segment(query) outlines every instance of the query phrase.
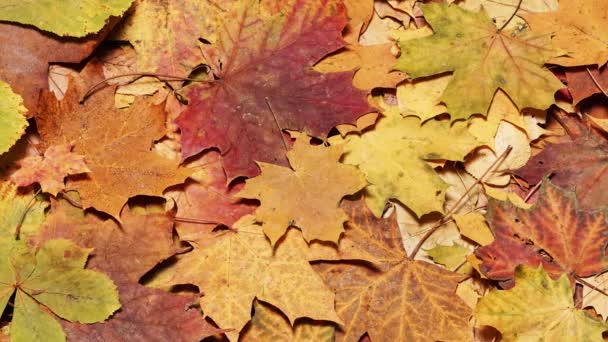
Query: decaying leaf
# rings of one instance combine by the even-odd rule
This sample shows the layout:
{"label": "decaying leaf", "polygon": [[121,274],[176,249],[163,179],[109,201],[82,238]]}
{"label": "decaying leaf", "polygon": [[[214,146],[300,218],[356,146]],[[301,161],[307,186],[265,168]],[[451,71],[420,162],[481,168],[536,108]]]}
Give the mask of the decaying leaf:
{"label": "decaying leaf", "polygon": [[31,156],[20,161],[20,169],[11,175],[11,181],[20,186],[27,186],[35,183],[39,183],[43,191],[56,196],[58,192],[64,189],[64,178],[69,175],[90,172],[84,161],[84,156],[72,152],[72,146],[65,144],[49,147],[45,152],[44,157],[38,156]]}
{"label": "decaying leaf", "polygon": [[311,66],[328,53],[340,48],[343,44],[340,32],[346,24],[345,7],[338,0],[275,0],[262,2],[247,0],[238,3],[235,9],[227,11],[218,20],[218,42],[203,46],[204,55],[214,74],[219,80],[211,83],[194,85],[186,92],[191,105],[176,119],[182,133],[182,152],[184,159],[211,147],[218,147],[224,157],[226,172],[230,181],[238,176],[254,176],[260,173],[254,161],[287,165],[281,129],[302,130],[314,136],[325,138],[332,127],[345,123],[352,123],[361,115],[371,111],[363,92],[351,87],[352,72],[322,74],[313,70]]}
{"label": "decaying leaf", "polygon": [[293,148],[286,154],[293,169],[286,167],[263,163],[258,163],[262,171],[260,176],[247,180],[244,188],[237,195],[246,198],[254,198],[260,200],[261,204],[254,214],[257,221],[262,223],[263,230],[273,245],[282,237],[290,226],[299,227],[306,241],[317,240],[337,242],[343,230],[343,224],[347,219],[347,215],[338,207],[343,196],[355,193],[367,185],[363,174],[353,166],[338,163],[343,153],[343,146],[335,146],[327,147],[310,145],[307,138],[304,136],[297,139]]}
{"label": "decaying leaf", "polygon": [[[396,68],[407,73],[414,78],[453,72],[454,76],[441,97],[441,101],[445,103],[453,120],[466,119],[473,114],[486,114],[494,95],[499,88],[504,90],[519,108],[546,108],[554,103],[553,94],[563,86],[554,75],[542,66],[545,62],[560,53],[550,47],[550,36],[532,34],[525,28],[513,31],[499,31],[484,11],[470,12],[459,7],[445,4],[426,4],[421,6],[426,20],[433,26],[434,34],[429,37],[408,41],[401,45],[402,53]],[[462,96],[462,89],[467,89],[468,96]]]}
{"label": "decaying leaf", "polygon": [[10,86],[6,83],[0,80],[0,135],[0,155],[8,151],[17,141],[23,134],[28,124],[24,115],[27,109],[23,106],[21,97],[13,92]]}
{"label": "decaying leaf", "polygon": [[604,341],[602,334],[608,327],[605,323],[585,311],[578,309],[573,301],[573,293],[568,277],[565,273],[555,280],[540,266],[536,269],[530,267],[520,266],[515,273],[515,287],[507,291],[492,290],[480,300],[475,310],[475,315],[478,326],[488,325],[497,328],[501,333],[504,341]]}
{"label": "decaying leaf", "polygon": [[539,197],[530,209],[519,208],[509,202],[489,201],[487,219],[495,238],[492,244],[477,249],[475,254],[482,259],[481,271],[490,278],[504,281],[512,279],[516,267],[520,264],[536,267],[542,263],[547,273],[556,278],[563,273],[572,276],[587,277],[608,270],[608,257],[604,251],[608,236],[608,224],[604,213],[583,211],[579,209],[574,193],[562,190],[546,179],[540,189]]}
{"label": "decaying leaf", "polygon": [[263,232],[262,227],[253,223],[253,217],[247,215],[234,225],[235,230],[220,231],[202,248],[195,247],[193,251],[182,256],[175,265],[174,278],[170,281],[175,284],[195,284],[203,295],[200,300],[201,309],[222,328],[235,330],[226,334],[232,340],[236,340],[238,333],[251,318],[251,307],[255,298],[273,305],[284,313],[292,324],[297,318],[304,317],[341,323],[334,309],[334,294],[323,282],[310,266],[306,256],[301,251],[307,248],[299,230],[290,229],[273,249]]}
{"label": "decaying leaf", "polygon": [[396,199],[408,207],[418,216],[434,211],[443,212],[443,205],[447,186],[435,173],[426,160],[463,160],[466,155],[478,145],[477,140],[468,133],[464,124],[456,123],[450,127],[450,122],[433,120],[422,123],[418,118],[401,116],[396,108],[388,107],[383,111],[383,117],[378,120],[373,130],[368,130],[361,134],[348,134],[345,138],[333,137],[329,140],[333,144],[344,144],[344,163],[358,166],[365,175],[370,184],[366,188],[366,202],[376,216],[381,216],[388,199]]}
{"label": "decaying leaf", "polygon": [[177,163],[163,158],[151,151],[152,143],[163,136],[165,132],[165,113],[162,105],[152,105],[149,99],[140,99],[127,110],[117,110],[114,106],[114,96],[113,87],[101,89],[81,105],[79,101],[89,88],[89,83],[102,79],[102,66],[93,60],[81,73],[79,79],[73,79],[63,101],[57,101],[50,92],[44,92],[41,97],[43,111],[35,118],[44,146],[74,143],[74,152],[85,155],[90,172],[84,177],[68,181],[67,189],[79,191],[84,207],[93,207],[117,217],[127,198],[137,195],[160,195],[164,189],[171,185],[183,182],[191,172],[178,167]]}

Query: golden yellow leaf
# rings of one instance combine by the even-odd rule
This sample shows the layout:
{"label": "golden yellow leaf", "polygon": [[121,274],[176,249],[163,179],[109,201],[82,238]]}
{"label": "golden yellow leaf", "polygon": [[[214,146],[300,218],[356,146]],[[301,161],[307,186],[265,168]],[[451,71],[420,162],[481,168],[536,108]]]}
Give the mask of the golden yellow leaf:
{"label": "golden yellow leaf", "polygon": [[308,139],[301,137],[287,154],[288,158],[293,170],[289,168],[260,162],[261,175],[247,180],[244,188],[238,193],[239,197],[260,199],[261,205],[255,212],[256,220],[262,223],[264,232],[270,239],[273,246],[291,225],[300,228],[305,239],[309,242],[314,239],[337,242],[343,230],[343,224],[348,216],[338,207],[343,196],[357,192],[366,185],[365,177],[357,168],[339,163],[343,150],[343,146],[313,146],[308,143]]}

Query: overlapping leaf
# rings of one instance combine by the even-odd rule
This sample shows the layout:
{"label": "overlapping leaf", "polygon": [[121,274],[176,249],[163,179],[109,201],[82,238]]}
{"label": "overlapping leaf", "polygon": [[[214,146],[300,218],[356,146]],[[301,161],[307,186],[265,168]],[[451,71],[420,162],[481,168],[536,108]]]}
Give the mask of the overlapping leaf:
{"label": "overlapping leaf", "polygon": [[352,73],[322,74],[312,70],[312,65],[324,56],[342,46],[341,31],[346,23],[345,7],[338,0],[325,0],[253,1],[239,1],[239,6],[227,12],[219,19],[218,40],[215,44],[203,46],[206,59],[218,80],[208,85],[195,85],[188,90],[190,105],[180,116],[177,121],[182,133],[182,153],[185,158],[212,147],[218,147],[224,156],[226,172],[230,181],[238,176],[254,176],[260,173],[254,161],[286,165],[285,150],[280,129],[304,130],[311,135],[324,138],[331,128],[339,124],[353,122],[362,114],[371,111],[362,92],[351,86]]}
{"label": "overlapping leaf", "polygon": [[88,83],[101,79],[101,65],[93,61],[83,70],[79,79],[74,79],[63,100],[58,102],[50,92],[43,93],[42,100],[44,111],[35,119],[45,146],[69,143],[74,143],[74,152],[85,155],[90,172],[87,176],[68,182],[67,188],[79,191],[85,207],[93,207],[117,217],[122,207],[129,197],[137,195],[160,195],[164,189],[171,185],[183,182],[190,173],[173,162],[165,159],[151,151],[152,143],[163,136],[165,132],[165,113],[162,105],[153,105],[150,100],[142,99],[126,110],[117,110],[114,106],[114,96],[113,87],[103,88],[81,106],[80,101],[89,87]]}
{"label": "overlapping leaf", "polygon": [[608,258],[605,251],[605,246],[608,240],[608,224],[604,213],[583,211],[579,209],[574,193],[563,190],[545,180],[540,190],[539,197],[530,209],[519,208],[509,202],[489,201],[487,218],[495,238],[492,244],[479,248],[476,252],[483,262],[481,266],[482,272],[490,278],[505,281],[513,278],[515,269],[520,264],[535,267],[542,264],[547,272],[555,278],[564,273],[570,276],[588,277],[604,271],[608,269]]}
{"label": "overlapping leaf", "polygon": [[23,134],[28,124],[24,115],[26,110],[22,103],[21,97],[13,92],[10,86],[6,83],[0,80],[0,127],[2,127],[0,133],[0,154],[7,152]]}
{"label": "overlapping leaf", "polygon": [[344,196],[356,193],[366,185],[363,174],[353,166],[340,164],[339,161],[343,153],[343,146],[311,146],[304,135],[298,139],[287,155],[293,170],[286,167],[263,163],[258,163],[262,171],[260,176],[247,180],[245,186],[238,195],[245,198],[256,198],[262,203],[255,213],[256,220],[262,223],[263,229],[273,245],[292,226],[300,228],[306,241],[317,240],[337,242],[343,230],[343,223],[347,220],[347,216],[339,207],[340,201]]}
{"label": "overlapping leaf", "polygon": [[[451,72],[455,75],[441,97],[453,120],[465,119],[474,114],[486,114],[495,93],[499,88],[504,90],[520,109],[528,107],[544,109],[553,104],[553,94],[562,86],[556,77],[542,66],[548,59],[560,54],[550,46],[550,36],[531,33],[525,29],[508,32],[498,31],[495,25],[483,10],[476,13],[445,4],[427,4],[421,6],[426,19],[433,28],[434,32],[432,36],[411,41],[401,44],[402,53],[396,68],[407,73],[414,78]],[[463,89],[467,90],[468,96],[462,96]]]}
{"label": "overlapping leaf", "polygon": [[370,185],[366,187],[366,202],[375,215],[380,216],[388,199],[396,199],[407,206],[418,216],[434,211],[442,212],[447,186],[435,173],[430,165],[424,160],[461,160],[480,143],[466,131],[466,126],[456,122],[452,127],[448,121],[429,121],[423,124],[415,117],[402,117],[395,108],[388,107],[384,112],[384,116],[378,120],[373,130],[368,130],[361,134],[349,134],[345,138],[333,137],[329,140],[333,144],[344,144],[344,163],[358,166],[365,174]]}

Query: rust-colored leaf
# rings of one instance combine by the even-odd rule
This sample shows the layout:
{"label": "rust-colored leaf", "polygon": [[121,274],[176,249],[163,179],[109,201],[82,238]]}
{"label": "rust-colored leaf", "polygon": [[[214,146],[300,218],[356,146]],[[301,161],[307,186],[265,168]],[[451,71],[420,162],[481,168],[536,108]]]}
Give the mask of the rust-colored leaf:
{"label": "rust-colored leaf", "polygon": [[551,176],[552,183],[570,191],[576,191],[576,195],[580,208],[590,210],[601,208],[608,206],[608,194],[605,190],[608,186],[608,177],[606,177],[606,161],[608,157],[608,143],[605,138],[600,136],[589,130],[588,126],[582,125],[576,118],[564,117],[560,119],[567,127],[573,138],[566,137],[564,142],[548,145],[538,154],[529,160],[527,164],[515,173],[523,178],[530,184],[537,184],[546,176]]}
{"label": "rust-colored leaf", "polygon": [[347,250],[352,247],[350,241],[356,241],[361,247],[367,239],[368,246],[363,248],[368,250],[378,268],[374,268],[354,262],[338,262],[316,264],[315,268],[326,282],[336,293],[336,310],[344,323],[337,332],[337,341],[358,341],[366,332],[372,341],[403,341],[472,340],[472,335],[468,323],[472,310],[454,293],[462,276],[426,262],[408,260],[400,241],[395,241],[394,237],[400,236],[397,225],[381,221],[395,221],[395,216],[388,219],[377,219],[368,209],[362,210],[355,207],[350,212],[358,224],[347,230],[339,246],[340,253],[343,259],[351,259]]}
{"label": "rust-colored leaf", "polygon": [[596,68],[580,67],[582,68],[573,68],[565,71],[568,87],[569,90],[573,98],[575,104],[595,94],[602,94],[602,91],[608,91],[608,69],[604,67],[600,69]]}
{"label": "rust-colored leaf", "polygon": [[49,147],[46,151],[43,157],[37,155],[28,157],[19,162],[21,167],[18,171],[11,175],[11,180],[19,186],[27,186],[37,182],[40,183],[42,190],[56,196],[59,191],[64,189],[64,178],[69,175],[90,172],[84,161],[84,156],[73,153],[70,145],[65,144]]}
{"label": "rust-colored leaf", "polygon": [[74,152],[85,155],[91,172],[84,177],[68,181],[67,189],[79,191],[84,207],[93,207],[117,217],[120,210],[129,197],[137,195],[160,195],[164,189],[171,185],[183,182],[190,172],[178,166],[175,162],[163,158],[151,151],[152,142],[165,134],[165,114],[163,105],[153,105],[149,99],[139,99],[127,110],[117,110],[114,106],[114,87],[108,87],[100,90],[82,104],[79,101],[91,85],[103,78],[101,64],[93,60],[81,73],[79,79],[73,79],[63,100],[58,102],[48,90],[41,94],[41,113],[36,119],[44,146],[74,142]]}
{"label": "rust-colored leaf", "polygon": [[476,254],[482,260],[481,271],[490,278],[503,281],[512,280],[516,266],[521,264],[533,267],[543,264],[544,269],[556,280],[563,272],[571,276],[587,277],[608,270],[608,258],[605,253],[605,248],[608,238],[608,226],[604,212],[580,211],[574,193],[562,190],[545,179],[540,190],[539,196],[531,209],[523,209],[515,206],[511,203],[491,200],[488,205],[487,220],[496,238],[492,244],[477,249]]}
{"label": "rust-colored leaf", "polygon": [[205,56],[218,80],[208,85],[194,85],[187,93],[191,105],[176,120],[182,131],[183,155],[184,159],[210,147],[218,147],[224,156],[226,172],[230,181],[238,176],[255,176],[260,172],[254,161],[286,165],[285,150],[279,129],[303,130],[314,136],[324,138],[332,127],[344,123],[354,123],[357,117],[370,111],[364,93],[351,87],[352,72],[325,74],[313,71],[312,65],[327,54],[343,46],[341,31],[346,23],[345,7],[338,0],[275,0],[257,1],[249,0],[243,2],[233,10],[226,12],[219,22],[217,44],[202,46]]}

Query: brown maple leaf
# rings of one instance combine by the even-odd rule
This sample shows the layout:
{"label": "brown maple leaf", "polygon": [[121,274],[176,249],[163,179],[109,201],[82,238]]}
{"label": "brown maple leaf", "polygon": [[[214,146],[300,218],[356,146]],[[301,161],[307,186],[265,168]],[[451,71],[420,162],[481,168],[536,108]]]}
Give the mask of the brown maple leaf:
{"label": "brown maple leaf", "polygon": [[[487,218],[495,238],[491,244],[477,249],[476,254],[482,261],[480,269],[488,278],[505,281],[513,279],[516,266],[521,264],[536,267],[540,264],[555,280],[564,273],[570,276],[588,277],[604,271],[608,269],[608,258],[604,250],[608,239],[608,226],[604,212],[580,211],[574,193],[562,190],[546,179],[542,185],[537,199],[531,209],[524,209],[517,207],[510,202],[502,202],[495,200],[489,200]],[[512,286],[510,282],[505,286]]]}
{"label": "brown maple leaf", "polygon": [[196,85],[187,90],[191,105],[176,119],[182,133],[183,157],[186,158],[211,147],[218,147],[224,156],[226,172],[230,181],[238,176],[254,176],[260,173],[255,161],[287,165],[281,129],[304,130],[311,135],[325,138],[332,127],[344,123],[354,123],[357,117],[371,111],[363,92],[351,87],[352,72],[322,74],[313,70],[311,66],[325,55],[343,46],[341,31],[346,23],[346,10],[339,0],[280,0],[258,1],[248,0],[224,14],[219,26],[217,44],[203,46],[203,51],[213,73],[218,80],[209,85]]}
{"label": "brown maple leaf", "polygon": [[[336,310],[344,323],[337,332],[337,341],[358,341],[366,332],[372,341],[407,341],[472,340],[472,335],[468,323],[472,310],[454,293],[463,276],[426,262],[409,260],[401,243],[399,230],[395,216],[385,219],[377,219],[365,205],[360,201],[349,210],[354,216],[356,224],[351,225],[340,242],[338,254],[342,260],[354,260],[358,254],[347,251],[352,248],[367,250],[375,267],[360,263],[348,261],[314,264],[315,268],[326,282],[336,293]],[[318,259],[319,255],[313,252],[312,259]],[[336,260],[332,257],[328,260]]]}
{"label": "brown maple leaf", "polygon": [[604,190],[608,185],[608,177],[604,176],[607,170],[606,165],[608,158],[608,143],[605,138],[589,130],[587,126],[580,123],[576,118],[565,116],[559,119],[567,128],[570,135],[563,138],[564,142],[548,145],[538,154],[531,158],[524,167],[516,171],[516,175],[522,177],[530,184],[537,184],[546,176],[551,175],[552,183],[567,190],[576,192],[576,198],[581,209],[592,210],[608,206],[608,192]]}
{"label": "brown maple leaf", "polygon": [[24,159],[19,162],[21,168],[11,175],[10,179],[19,186],[28,186],[36,182],[40,184],[42,190],[56,196],[58,192],[64,189],[64,178],[69,175],[90,172],[84,161],[84,156],[76,154],[72,152],[72,146],[66,144],[49,147],[45,152],[44,157],[37,155],[31,156]]}
{"label": "brown maple leaf", "polygon": [[573,98],[575,104],[577,104],[581,101],[595,94],[600,94],[608,89],[608,70],[605,66],[601,69],[584,67],[567,69],[565,72],[568,86],[568,88]]}
{"label": "brown maple leaf", "polygon": [[153,105],[149,99],[139,99],[127,110],[119,110],[114,107],[114,87],[107,87],[97,92],[83,104],[78,103],[91,84],[95,84],[103,78],[101,64],[92,60],[77,78],[72,80],[63,100],[57,101],[53,94],[47,91],[41,93],[41,111],[36,120],[44,146],[74,142],[74,152],[85,155],[91,172],[84,177],[68,181],[67,189],[79,191],[85,208],[91,206],[117,217],[122,207],[128,198],[137,195],[160,195],[164,189],[171,185],[183,182],[191,172],[178,166],[175,162],[165,159],[151,151],[152,142],[165,134],[165,113],[162,105]]}
{"label": "brown maple leaf", "polygon": [[114,18],[104,29],[97,34],[88,36],[84,38],[75,38],[59,37],[50,33],[41,31],[31,26],[10,23],[0,23],[0,79],[9,82],[12,89],[22,97],[31,117],[37,112],[39,94],[41,89],[48,89],[48,75],[49,63],[79,63],[88,56],[105,37],[118,20]]}
{"label": "brown maple leaf", "polygon": [[41,246],[45,241],[58,238],[67,238],[84,247],[95,248],[86,267],[107,273],[118,286],[122,308],[109,320],[102,323],[85,325],[62,322],[69,339],[77,341],[121,341],[130,340],[193,341],[222,332],[213,327],[203,319],[197,309],[188,309],[196,300],[196,296],[171,294],[162,290],[146,287],[139,284],[140,278],[157,264],[175,254],[175,246],[173,242],[173,222],[170,213],[140,213],[127,208],[121,213],[122,228],[112,220],[102,220],[94,214],[86,213],[70,204],[65,200],[53,201],[51,210],[38,236],[29,243]]}

